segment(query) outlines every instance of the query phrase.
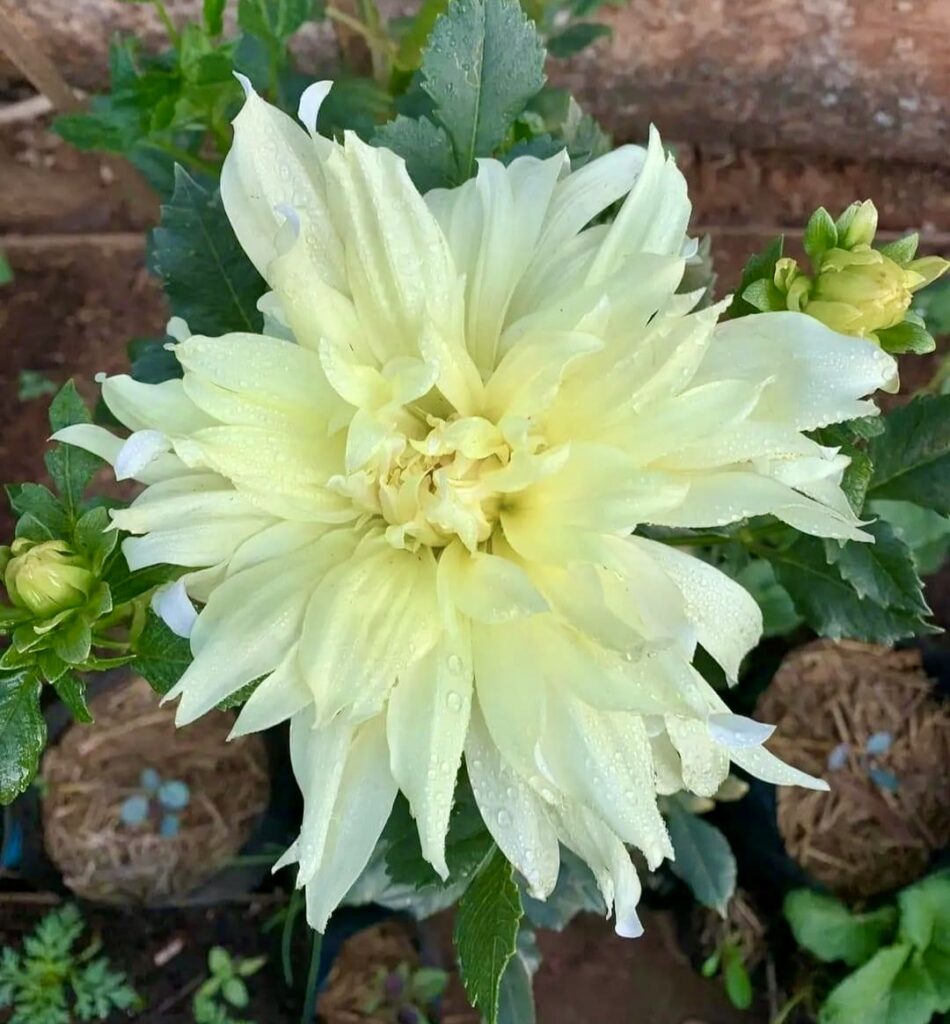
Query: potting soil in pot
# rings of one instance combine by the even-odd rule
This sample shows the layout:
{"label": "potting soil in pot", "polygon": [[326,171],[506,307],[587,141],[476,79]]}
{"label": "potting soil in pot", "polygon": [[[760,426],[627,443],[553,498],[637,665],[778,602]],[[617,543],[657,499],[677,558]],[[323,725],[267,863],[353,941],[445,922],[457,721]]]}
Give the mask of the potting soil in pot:
{"label": "potting soil in pot", "polygon": [[108,902],[164,903],[185,896],[217,873],[243,847],[269,800],[267,748],[256,734],[225,743],[235,718],[231,712],[209,714],[183,729],[175,728],[173,707],[159,707],[157,695],[143,679],[134,678],[94,698],[89,707],[97,726],[72,725],[43,758],[42,773],[46,788],[42,815],[46,848],[70,889],[83,898]]}

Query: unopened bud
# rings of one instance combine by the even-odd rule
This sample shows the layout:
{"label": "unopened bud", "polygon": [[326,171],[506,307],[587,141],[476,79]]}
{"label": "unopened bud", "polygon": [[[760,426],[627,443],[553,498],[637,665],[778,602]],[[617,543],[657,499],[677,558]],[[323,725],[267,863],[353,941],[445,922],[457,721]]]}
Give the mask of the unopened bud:
{"label": "unopened bud", "polygon": [[86,601],[96,582],[95,575],[87,568],[83,559],[75,553],[69,545],[60,540],[36,542],[23,538],[17,538],[10,549],[10,556],[4,571],[4,583],[13,604],[27,609],[37,616],[48,616],[67,609],[80,606]]}

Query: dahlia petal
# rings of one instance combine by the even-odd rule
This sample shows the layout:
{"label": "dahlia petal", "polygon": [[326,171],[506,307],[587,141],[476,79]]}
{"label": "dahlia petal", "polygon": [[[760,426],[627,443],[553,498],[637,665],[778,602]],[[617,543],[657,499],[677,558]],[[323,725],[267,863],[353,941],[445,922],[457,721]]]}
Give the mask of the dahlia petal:
{"label": "dahlia petal", "polygon": [[126,538],[122,543],[122,550],[131,571],[162,563],[190,567],[208,567],[227,560],[240,544],[273,522],[269,517],[240,515],[218,520],[198,521],[185,526],[164,530],[153,530],[145,535]]}
{"label": "dahlia petal", "polygon": [[168,436],[158,430],[142,429],[132,434],[123,444],[117,454],[114,466],[115,476],[118,481],[138,478],[158,457],[169,452],[173,446]]}
{"label": "dahlia petal", "polygon": [[300,235],[306,243],[295,251],[313,276],[336,288],[344,282],[343,247],[331,218],[321,160],[326,148],[314,140],[286,114],[262,100],[252,89],[234,123],[234,142],[225,160],[220,181],[221,198],[229,220],[242,247],[261,275],[267,278],[269,266],[278,254],[278,239],[283,219],[276,211],[280,207],[291,208],[300,222]]}
{"label": "dahlia petal", "polygon": [[[104,428],[91,424],[76,424],[61,429],[52,434],[50,440],[75,446],[95,454],[114,467],[125,442]],[[164,454],[156,457],[146,466],[139,471],[135,479],[146,484],[154,484],[182,476],[191,472],[176,455]]]}
{"label": "dahlia petal", "polygon": [[398,787],[390,771],[383,715],[362,724],[354,737],[342,776],[321,862],[306,887],[307,919],[311,927],[319,931],[325,930],[328,918],[367,865],[389,817]]}
{"label": "dahlia petal", "polygon": [[558,837],[543,800],[520,775],[505,762],[490,735],[479,708],[476,704],[473,709],[465,746],[465,760],[468,775],[478,807],[487,828],[503,854],[528,883],[529,890],[535,898],[545,899],[556,885],[560,864]]}
{"label": "dahlia petal", "polygon": [[417,553],[392,548],[382,537],[370,537],[344,563],[323,574],[308,607],[301,640],[300,662],[314,696],[318,721],[327,722],[339,713],[358,718],[379,712],[398,675],[429,651],[438,639],[439,625],[435,581],[435,562],[431,549],[423,548]]}
{"label": "dahlia petal", "polygon": [[729,755],[733,762],[750,774],[763,781],[778,785],[795,785],[815,790],[826,791],[831,788],[824,779],[814,777],[787,764],[761,745],[744,749],[734,748],[730,749]]}
{"label": "dahlia petal", "polygon": [[460,295],[455,287],[456,275],[443,233],[408,177],[403,161],[390,151],[366,145],[354,134],[346,133],[345,148],[338,147],[325,164],[331,180],[331,192],[342,235],[346,240],[347,281],[358,315],[368,333],[368,341],[381,365],[397,355],[418,355],[418,336],[427,317],[438,323],[453,323],[452,301]]}
{"label": "dahlia petal", "polygon": [[445,858],[445,843],[457,776],[468,727],[472,693],[471,645],[467,637],[443,635],[441,641],[425,656],[403,672],[389,699],[387,715],[387,733],[392,774],[408,800],[418,827],[422,855],[445,881],[449,873]]}
{"label": "dahlia petal", "polygon": [[232,739],[270,728],[294,716],[312,702],[312,697],[297,664],[297,645],[293,645],[274,670],[259,683],[243,706],[228,737]]}
{"label": "dahlia petal", "polygon": [[691,211],[685,180],[672,158],[665,154],[657,129],[651,126],[646,158],[637,179],[613,223],[589,275],[591,281],[601,280],[617,268],[626,255],[641,252],[668,255],[678,254],[682,248]]}
{"label": "dahlia petal", "polygon": [[626,713],[596,711],[572,698],[551,693],[548,700],[544,731],[540,750],[545,772],[557,789],[564,793],[568,800],[576,800],[593,809],[622,840],[635,845],[642,851],[651,869],[655,869],[665,857],[673,857],[672,846],[656,802],[650,742],[640,717]]}
{"label": "dahlia petal", "polygon": [[297,849],[298,870],[297,883],[298,888],[310,882],[322,862],[346,762],[350,752],[354,734],[354,724],[340,719],[321,727],[316,727],[312,707],[305,707],[292,718],[290,728],[290,748],[293,771],[304,797],[304,809]]}
{"label": "dahlia petal", "polygon": [[439,566],[440,584],[445,587],[462,613],[479,622],[488,623],[502,622],[546,611],[548,606],[526,573],[514,563],[504,558],[479,551],[469,553],[461,543],[456,542],[444,550]]}
{"label": "dahlia petal", "polygon": [[189,638],[197,618],[197,613],[187,594],[184,580],[180,579],[174,582],[160,587],[153,593],[150,605],[155,614],[166,624],[173,633],[180,637]]}
{"label": "dahlia petal", "polygon": [[191,635],[191,645],[194,658],[178,682],[165,696],[166,701],[181,696],[175,723],[183,725],[195,720],[241,687],[276,668],[297,638],[314,576],[319,570],[323,550],[319,543],[305,556],[298,553],[250,568],[224,581],[213,593],[199,615]]}
{"label": "dahlia petal", "polygon": [[643,928],[636,910],[642,890],[637,874],[626,849],[618,836],[592,812],[583,807],[569,804],[560,810],[559,831],[562,842],[588,864],[595,877],[608,910],[613,906],[616,933],[625,938],[635,938],[643,935]]}
{"label": "dahlia petal", "polygon": [[124,374],[106,378],[102,383],[102,397],[109,409],[121,423],[134,432],[145,431],[155,431],[171,436],[188,434],[212,423],[211,419],[193,404],[184,391],[183,382],[179,379],[168,380],[158,384],[145,384]]}
{"label": "dahlia petal", "polygon": [[683,782],[687,790],[698,796],[713,797],[728,774],[730,756],[708,733],[706,725],[702,721],[674,716],[665,716],[667,735],[680,756]]}
{"label": "dahlia petal", "polygon": [[755,599],[742,587],[715,567],[694,556],[678,551],[670,546],[632,536],[628,542],[639,548],[670,577],[683,596],[685,616],[695,628],[697,640],[718,662],[730,680],[736,680],[742,660],[762,636],[762,613]]}
{"label": "dahlia petal", "polygon": [[719,325],[696,377],[697,383],[722,377],[741,378],[760,382],[771,379],[756,411],[755,418],[788,424],[799,430],[812,430],[834,422],[874,415],[877,411],[872,401],[861,399],[878,389],[889,390],[896,379],[897,369],[894,359],[873,342],[836,333],[811,316],[793,312],[778,312],[735,319]]}

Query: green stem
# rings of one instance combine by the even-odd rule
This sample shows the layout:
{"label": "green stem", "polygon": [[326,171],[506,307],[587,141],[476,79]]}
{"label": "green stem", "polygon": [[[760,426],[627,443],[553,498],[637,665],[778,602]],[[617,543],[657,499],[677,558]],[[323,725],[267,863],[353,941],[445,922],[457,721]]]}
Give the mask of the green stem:
{"label": "green stem", "polygon": [[180,43],[180,35],[174,25],[164,5],[163,0],[152,0],[152,3],[162,23],[165,28],[170,40],[177,49]]}
{"label": "green stem", "polygon": [[302,1024],[313,1024],[316,1016],[316,1007],[318,992],[318,981],[323,939],[323,934],[313,929],[310,959],[303,1012],[300,1020]]}
{"label": "green stem", "polygon": [[801,990],[788,1000],[769,1024],[783,1024],[790,1016],[792,1012],[806,997],[808,993],[808,988]]}
{"label": "green stem", "polygon": [[388,49],[392,48],[390,41],[385,37],[357,18],[334,7],[329,6],[325,9],[327,17],[343,25],[362,37],[369,43]]}
{"label": "green stem", "polygon": [[128,654],[131,648],[131,643],[106,639],[97,634],[93,637],[93,646],[100,648],[121,651]]}
{"label": "green stem", "polygon": [[173,144],[155,139],[149,139],[146,144],[167,154],[180,164],[202,173],[217,176],[220,170],[219,166]]}

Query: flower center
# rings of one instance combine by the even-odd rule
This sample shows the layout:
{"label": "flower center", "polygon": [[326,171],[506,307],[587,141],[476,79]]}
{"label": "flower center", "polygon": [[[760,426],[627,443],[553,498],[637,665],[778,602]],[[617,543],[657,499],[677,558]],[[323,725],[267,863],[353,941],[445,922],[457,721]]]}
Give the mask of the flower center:
{"label": "flower center", "polygon": [[480,417],[458,417],[447,420],[429,415],[418,431],[395,431],[384,437],[361,467],[348,475],[331,478],[329,485],[368,512],[380,516],[387,523],[386,538],[394,547],[415,550],[421,545],[440,548],[459,538],[471,552],[490,537],[496,524],[501,500],[493,478],[511,462],[512,446],[499,427]]}

